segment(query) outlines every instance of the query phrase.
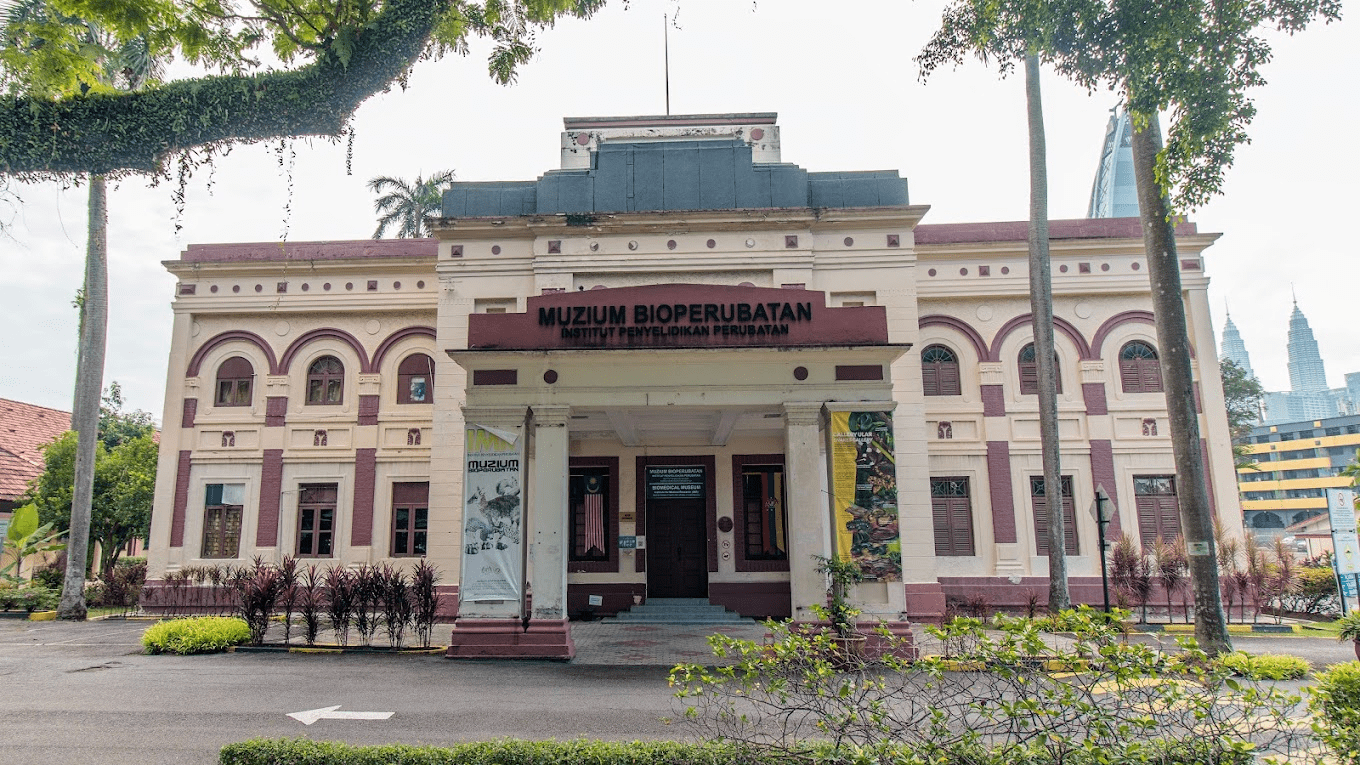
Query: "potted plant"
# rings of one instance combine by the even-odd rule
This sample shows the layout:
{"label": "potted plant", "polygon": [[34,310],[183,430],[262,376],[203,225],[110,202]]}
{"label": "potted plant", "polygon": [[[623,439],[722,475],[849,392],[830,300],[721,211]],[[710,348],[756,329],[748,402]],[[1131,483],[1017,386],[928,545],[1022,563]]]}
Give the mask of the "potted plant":
{"label": "potted plant", "polygon": [[1360,660],[1360,611],[1353,611],[1337,620],[1336,624],[1339,628],[1338,641],[1352,640],[1357,657]]}
{"label": "potted plant", "polygon": [[848,597],[850,588],[864,581],[864,575],[860,566],[854,560],[814,555],[816,570],[827,578],[827,606],[813,606],[814,611],[829,622],[835,633],[832,639],[848,653],[857,654],[867,638],[856,631],[856,618],[862,611],[851,604]]}

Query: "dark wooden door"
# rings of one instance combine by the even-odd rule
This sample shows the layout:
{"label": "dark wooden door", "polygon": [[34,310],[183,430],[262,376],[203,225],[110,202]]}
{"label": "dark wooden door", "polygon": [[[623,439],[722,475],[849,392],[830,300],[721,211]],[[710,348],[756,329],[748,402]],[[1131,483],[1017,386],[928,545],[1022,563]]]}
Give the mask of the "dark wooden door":
{"label": "dark wooden door", "polygon": [[648,593],[650,597],[707,597],[707,548],[705,518],[705,499],[665,499],[649,501],[647,509],[647,528]]}

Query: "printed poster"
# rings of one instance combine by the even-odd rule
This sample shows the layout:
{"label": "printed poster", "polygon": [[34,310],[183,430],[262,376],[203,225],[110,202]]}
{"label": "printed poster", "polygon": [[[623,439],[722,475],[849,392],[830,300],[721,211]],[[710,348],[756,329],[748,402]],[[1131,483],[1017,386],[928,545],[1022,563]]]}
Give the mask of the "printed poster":
{"label": "printed poster", "polygon": [[895,456],[892,416],[890,412],[840,412],[831,412],[830,433],[834,515],[837,555],[849,557],[858,563],[867,577],[885,581],[901,581],[902,575]]}
{"label": "printed poster", "polygon": [[524,562],[522,543],[523,514],[522,493],[522,444],[516,432],[471,424],[466,429],[464,493],[466,497],[462,563],[459,595],[461,601],[519,601],[523,594]]}

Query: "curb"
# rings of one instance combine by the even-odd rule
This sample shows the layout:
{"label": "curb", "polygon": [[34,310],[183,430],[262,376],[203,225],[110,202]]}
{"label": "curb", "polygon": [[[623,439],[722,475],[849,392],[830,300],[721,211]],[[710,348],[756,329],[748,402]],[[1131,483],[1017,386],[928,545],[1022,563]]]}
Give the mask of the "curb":
{"label": "curb", "polygon": [[[1229,634],[1296,634],[1300,631],[1295,624],[1257,624],[1247,625],[1235,624],[1226,626]],[[1134,631],[1149,634],[1160,633],[1193,635],[1196,627],[1192,624],[1179,624],[1144,624],[1134,625]]]}
{"label": "curb", "polygon": [[57,617],[57,611],[36,611],[29,614],[28,619],[30,621],[55,621]]}
{"label": "curb", "polygon": [[228,653],[241,653],[306,654],[310,655],[325,654],[359,654],[389,656],[415,656],[442,655],[447,651],[447,646],[433,646],[429,648],[405,648],[394,651],[388,648],[365,647],[313,646],[287,646],[268,645],[264,646],[235,646],[228,648]]}

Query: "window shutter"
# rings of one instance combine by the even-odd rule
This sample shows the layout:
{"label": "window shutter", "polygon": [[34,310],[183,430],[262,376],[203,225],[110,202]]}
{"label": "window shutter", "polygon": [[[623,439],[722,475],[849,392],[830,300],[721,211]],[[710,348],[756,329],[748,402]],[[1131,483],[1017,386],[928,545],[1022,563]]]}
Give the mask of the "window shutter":
{"label": "window shutter", "polygon": [[1037,377],[1038,379],[1037,363],[1033,362],[1021,362],[1019,366],[1020,382],[1020,392],[1023,394],[1038,394],[1038,389]]}
{"label": "window shutter", "polygon": [[1135,359],[1124,359],[1119,361],[1121,385],[1122,389],[1125,393],[1144,392],[1143,381],[1139,361]]}
{"label": "window shutter", "polygon": [[1050,550],[1049,539],[1049,530],[1048,511],[1046,505],[1046,499],[1042,497],[1033,497],[1033,506],[1034,524],[1036,543],[1036,554],[1040,556],[1047,556]]}
{"label": "window shutter", "polygon": [[949,522],[950,510],[947,498],[934,498],[932,502],[932,506],[935,541],[935,556],[950,556],[952,552],[952,536]]}
{"label": "window shutter", "polygon": [[1143,546],[1151,545],[1158,536],[1158,518],[1159,510],[1157,498],[1152,496],[1137,496],[1136,503],[1140,541]]}
{"label": "window shutter", "polygon": [[1154,359],[1145,359],[1140,362],[1142,374],[1143,392],[1159,392],[1163,391],[1163,385],[1159,360]]}
{"label": "window shutter", "polygon": [[940,364],[938,370],[938,377],[939,395],[961,395],[961,382],[959,366],[957,362]]}
{"label": "window shutter", "polygon": [[953,534],[954,555],[971,556],[975,555],[973,540],[972,519],[970,503],[967,498],[956,498],[951,501],[950,517]]}
{"label": "window shutter", "polygon": [[922,373],[923,391],[925,396],[937,396],[942,395],[940,381],[940,365],[932,362],[922,364]]}

